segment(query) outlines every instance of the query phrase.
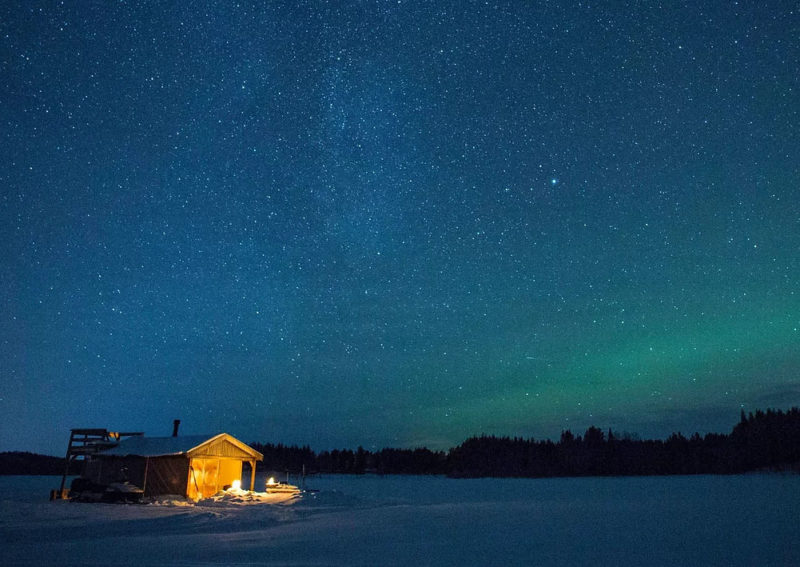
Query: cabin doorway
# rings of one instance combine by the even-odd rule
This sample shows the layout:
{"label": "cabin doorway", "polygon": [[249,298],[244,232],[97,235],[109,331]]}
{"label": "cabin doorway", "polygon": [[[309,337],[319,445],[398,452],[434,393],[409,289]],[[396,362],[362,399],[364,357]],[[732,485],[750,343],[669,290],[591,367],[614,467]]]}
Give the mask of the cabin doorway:
{"label": "cabin doorway", "polygon": [[210,497],[232,485],[234,480],[241,480],[242,466],[241,461],[232,459],[208,458],[191,458],[190,463],[187,496],[194,500]]}
{"label": "cabin doorway", "polygon": [[192,458],[190,462],[188,487],[187,492],[188,497],[195,500],[212,496],[218,492],[219,463],[219,459]]}

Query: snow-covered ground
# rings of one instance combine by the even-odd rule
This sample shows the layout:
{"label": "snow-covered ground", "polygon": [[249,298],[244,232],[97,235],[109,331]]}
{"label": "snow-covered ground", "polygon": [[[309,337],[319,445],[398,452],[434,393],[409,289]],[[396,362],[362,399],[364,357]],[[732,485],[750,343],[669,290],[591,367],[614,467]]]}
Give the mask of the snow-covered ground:
{"label": "snow-covered ground", "polygon": [[743,565],[800,565],[800,475],[748,475],[740,476],[556,479],[500,479],[458,480],[434,477],[326,476],[307,480],[307,486],[320,491],[280,502],[264,502],[270,498],[239,494],[194,505],[166,498],[149,505],[91,504],[47,500],[49,489],[58,486],[57,477],[0,477],[0,564],[6,566],[29,565],[138,565],[567,565]]}

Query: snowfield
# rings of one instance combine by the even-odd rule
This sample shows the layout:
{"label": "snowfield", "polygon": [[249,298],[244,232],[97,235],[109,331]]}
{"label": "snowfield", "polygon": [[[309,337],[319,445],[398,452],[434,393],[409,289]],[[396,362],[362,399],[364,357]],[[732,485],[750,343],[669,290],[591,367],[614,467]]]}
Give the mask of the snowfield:
{"label": "snowfield", "polygon": [[229,494],[195,504],[165,497],[147,505],[91,504],[47,500],[49,489],[58,487],[58,477],[0,477],[0,564],[5,566],[50,565],[198,566],[213,565],[661,565],[779,566],[800,565],[800,475],[746,475],[740,476],[550,479],[495,479],[461,480],[433,477],[328,476],[309,479],[306,486],[320,490],[294,498],[278,495]]}

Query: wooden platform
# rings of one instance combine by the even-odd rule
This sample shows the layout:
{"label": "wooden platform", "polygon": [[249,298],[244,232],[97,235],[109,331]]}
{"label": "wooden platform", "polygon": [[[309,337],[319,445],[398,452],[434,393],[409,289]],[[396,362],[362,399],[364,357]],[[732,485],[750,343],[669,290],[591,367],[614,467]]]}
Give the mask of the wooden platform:
{"label": "wooden platform", "polygon": [[66,499],[68,492],[65,488],[66,478],[69,472],[70,464],[75,460],[80,458],[85,459],[89,456],[116,446],[123,437],[142,436],[144,432],[113,432],[99,428],[76,428],[71,430],[69,443],[65,458],[65,468],[59,490],[51,490],[50,499]]}

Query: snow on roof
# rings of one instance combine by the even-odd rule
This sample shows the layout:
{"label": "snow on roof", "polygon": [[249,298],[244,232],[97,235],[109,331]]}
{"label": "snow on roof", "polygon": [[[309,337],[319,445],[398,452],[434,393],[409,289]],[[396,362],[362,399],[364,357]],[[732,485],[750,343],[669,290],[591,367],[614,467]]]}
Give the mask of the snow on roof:
{"label": "snow on roof", "polygon": [[99,454],[105,456],[127,456],[131,455],[149,457],[184,454],[216,437],[211,435],[196,435],[192,436],[162,437],[151,437],[137,436],[123,439],[114,447]]}

